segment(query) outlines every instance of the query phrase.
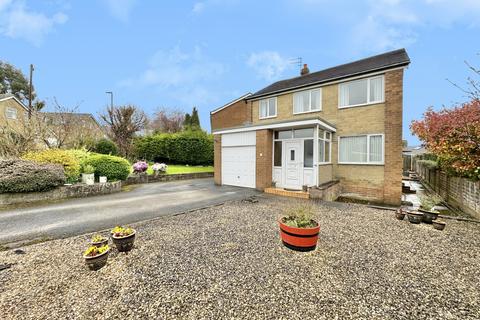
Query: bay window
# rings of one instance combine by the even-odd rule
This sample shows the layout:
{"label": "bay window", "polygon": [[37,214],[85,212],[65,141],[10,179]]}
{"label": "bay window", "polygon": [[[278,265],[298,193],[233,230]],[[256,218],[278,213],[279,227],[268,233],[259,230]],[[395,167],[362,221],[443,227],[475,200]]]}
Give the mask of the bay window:
{"label": "bay window", "polygon": [[382,134],[371,134],[367,135],[339,137],[339,163],[350,164],[383,164],[384,158],[384,138]]}
{"label": "bay window", "polygon": [[321,111],[321,90],[319,87],[318,89],[308,90],[297,92],[294,93],[293,98],[293,112],[294,114],[310,112],[315,111]]}
{"label": "bay window", "polygon": [[260,100],[259,105],[259,119],[276,117],[277,113],[277,104],[276,97]]}
{"label": "bay window", "polygon": [[382,75],[376,77],[368,78],[342,83],[339,86],[339,107],[341,108],[365,105],[375,103],[379,103],[384,101],[384,76]]}

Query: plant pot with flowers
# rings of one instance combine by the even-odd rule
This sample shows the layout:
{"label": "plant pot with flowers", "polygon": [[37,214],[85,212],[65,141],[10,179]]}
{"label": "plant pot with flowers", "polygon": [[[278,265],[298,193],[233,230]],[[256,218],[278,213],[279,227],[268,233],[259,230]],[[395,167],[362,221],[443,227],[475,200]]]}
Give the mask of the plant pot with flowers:
{"label": "plant pot with flowers", "polygon": [[152,169],[154,173],[155,176],[158,176],[160,174],[165,174],[167,171],[168,166],[164,163],[154,163],[152,167]]}
{"label": "plant pot with flowers", "polygon": [[395,213],[395,215],[396,219],[400,220],[404,220],[405,214],[405,210],[404,212],[402,208],[399,208]]}
{"label": "plant pot with flowers", "polygon": [[133,228],[128,227],[117,226],[111,230],[111,232],[112,240],[119,252],[126,252],[130,251],[133,247],[135,239],[136,232]]}
{"label": "plant pot with flowers", "polygon": [[87,166],[84,166],[82,174],[82,183],[84,183],[88,185],[93,185],[95,181],[95,169],[94,167],[90,165],[85,165]]}
{"label": "plant pot with flowers", "polygon": [[420,207],[418,211],[424,214],[423,215],[422,221],[426,223],[431,224],[433,220],[437,220],[439,212],[433,209],[438,204],[442,202],[442,198],[436,195],[423,195],[421,196],[420,197]]}
{"label": "plant pot with flowers", "polygon": [[85,262],[88,268],[95,271],[100,269],[101,268],[106,265],[108,258],[108,256],[110,249],[108,245],[106,245],[99,247],[95,246],[91,246],[84,252],[83,256],[85,260]]}
{"label": "plant pot with flowers", "polygon": [[313,218],[313,208],[306,204],[301,204],[288,209],[283,217],[279,221],[281,239],[284,245],[289,248],[298,251],[310,251],[315,249],[317,244],[320,227],[318,223]]}
{"label": "plant pot with flowers", "polygon": [[419,213],[414,211],[407,211],[407,216],[410,223],[415,224],[420,224],[422,221],[423,217],[423,213]]}
{"label": "plant pot with flowers", "polygon": [[101,247],[108,244],[108,238],[97,234],[98,235],[94,235],[91,240],[91,246]]}

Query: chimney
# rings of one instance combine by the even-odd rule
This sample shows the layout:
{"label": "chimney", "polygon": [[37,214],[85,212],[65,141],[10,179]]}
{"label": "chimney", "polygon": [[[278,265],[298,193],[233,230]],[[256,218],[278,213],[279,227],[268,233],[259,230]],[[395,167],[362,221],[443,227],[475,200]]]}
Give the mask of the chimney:
{"label": "chimney", "polygon": [[305,75],[309,74],[309,70],[307,66],[307,64],[304,64],[302,69],[301,70],[300,74],[303,76],[304,75]]}

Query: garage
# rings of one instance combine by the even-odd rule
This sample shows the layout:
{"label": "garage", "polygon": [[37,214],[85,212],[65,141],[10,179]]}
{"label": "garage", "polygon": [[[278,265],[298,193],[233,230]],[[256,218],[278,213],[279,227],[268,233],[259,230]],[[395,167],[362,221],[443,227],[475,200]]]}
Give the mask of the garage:
{"label": "garage", "polygon": [[246,132],[226,134],[221,135],[222,142],[221,161],[221,170],[222,184],[243,187],[255,188],[256,156],[256,134],[254,130],[250,132]]}

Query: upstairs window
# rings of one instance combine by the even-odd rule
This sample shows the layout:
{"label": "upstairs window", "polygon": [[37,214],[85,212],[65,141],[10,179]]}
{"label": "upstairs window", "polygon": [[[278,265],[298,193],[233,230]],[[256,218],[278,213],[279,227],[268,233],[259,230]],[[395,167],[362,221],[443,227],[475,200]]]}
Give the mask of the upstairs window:
{"label": "upstairs window", "polygon": [[277,113],[277,104],[276,97],[260,100],[259,105],[259,117],[260,119],[276,117]]}
{"label": "upstairs window", "polygon": [[321,111],[321,89],[306,90],[306,91],[295,92],[293,96],[293,112],[294,114],[310,112],[315,111]]}
{"label": "upstairs window", "polygon": [[358,106],[375,103],[379,103],[384,101],[384,75],[375,77],[357,80],[344,83],[339,85],[339,107],[341,108]]}
{"label": "upstairs window", "polygon": [[11,119],[16,120],[17,118],[17,108],[7,107],[5,111],[5,115],[7,119]]}

